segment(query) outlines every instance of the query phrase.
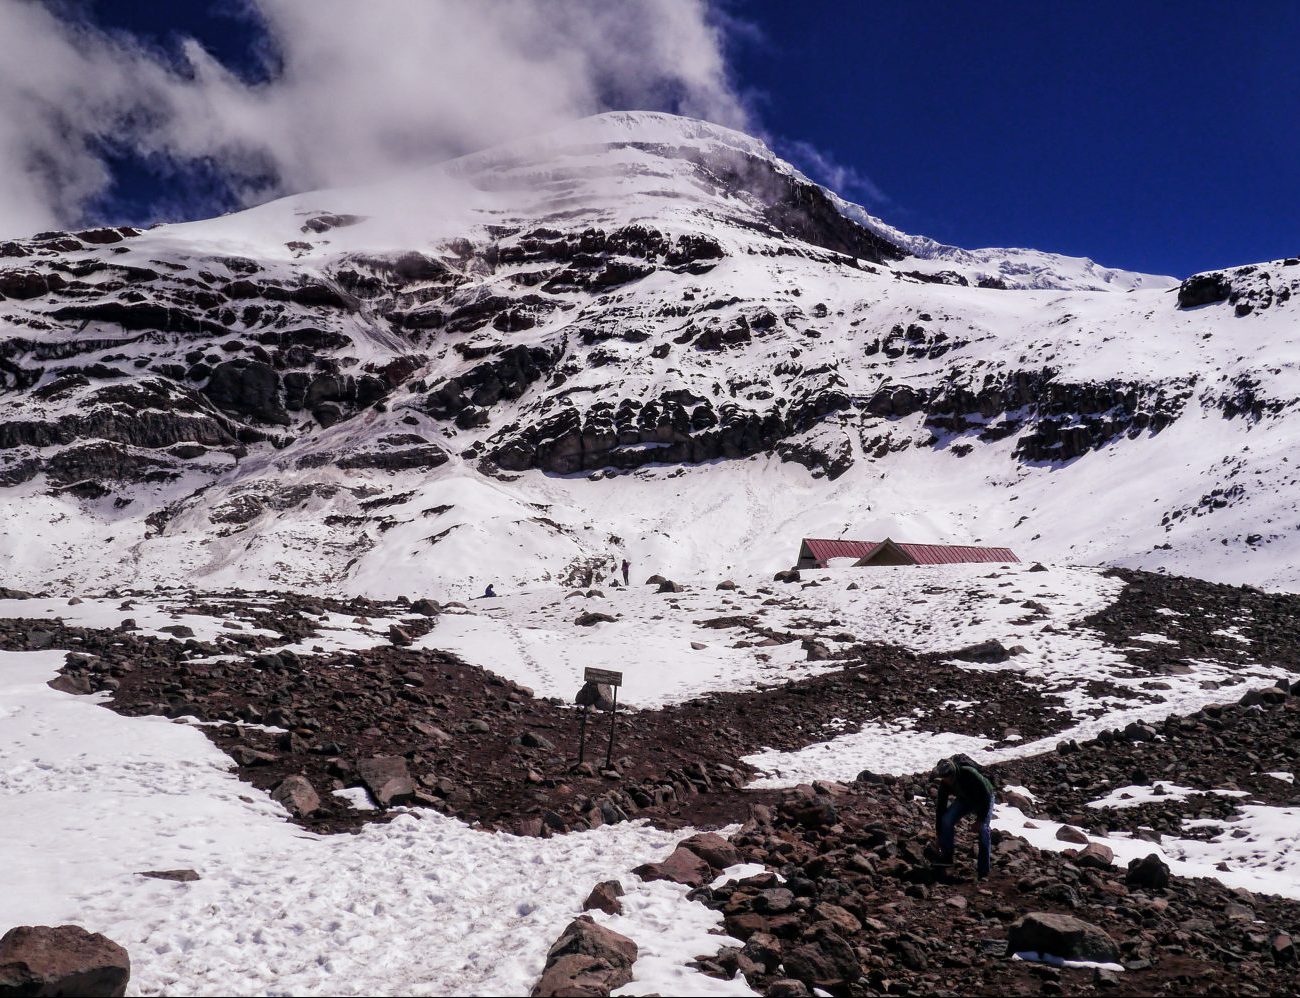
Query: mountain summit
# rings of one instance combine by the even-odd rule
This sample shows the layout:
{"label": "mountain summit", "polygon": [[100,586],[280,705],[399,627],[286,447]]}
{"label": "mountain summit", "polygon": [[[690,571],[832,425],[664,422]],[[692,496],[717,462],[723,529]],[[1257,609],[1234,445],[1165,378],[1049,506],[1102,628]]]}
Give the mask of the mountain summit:
{"label": "mountain summit", "polygon": [[1162,568],[1274,586],[1297,586],[1297,488],[1292,463],[1299,382],[1293,292],[1300,287],[1300,260],[1287,260],[1172,280],[1029,250],[962,250],[903,233],[811,181],[754,138],[710,124],[657,113],[610,113],[363,188],[304,193],[206,222],[47,233],[0,243],[0,372],[6,405],[0,428],[0,485],[6,557],[15,586],[246,582],[392,595],[421,587],[446,592],[574,576],[615,552],[679,575],[788,567],[803,536],[855,536],[1008,544],[1025,556]]}

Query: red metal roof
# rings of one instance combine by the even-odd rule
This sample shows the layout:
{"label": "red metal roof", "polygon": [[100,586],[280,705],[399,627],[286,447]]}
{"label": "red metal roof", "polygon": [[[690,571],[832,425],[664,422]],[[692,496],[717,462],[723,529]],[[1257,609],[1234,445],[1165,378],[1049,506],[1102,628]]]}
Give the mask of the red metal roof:
{"label": "red metal roof", "polygon": [[978,562],[1019,562],[1018,557],[1007,547],[990,547],[904,543],[895,542],[897,547],[901,549],[919,564],[948,564]]}
{"label": "red metal roof", "polygon": [[[1020,562],[1018,558],[1010,548],[961,545],[925,544],[890,542],[917,564],[1001,563]],[[802,540],[820,567],[825,567],[831,558],[846,558],[863,559],[873,554],[886,542],[806,538]]]}
{"label": "red metal roof", "polygon": [[809,549],[814,559],[823,567],[831,558],[850,558],[859,559],[866,556],[877,548],[880,542],[866,541],[804,538],[803,542]]}

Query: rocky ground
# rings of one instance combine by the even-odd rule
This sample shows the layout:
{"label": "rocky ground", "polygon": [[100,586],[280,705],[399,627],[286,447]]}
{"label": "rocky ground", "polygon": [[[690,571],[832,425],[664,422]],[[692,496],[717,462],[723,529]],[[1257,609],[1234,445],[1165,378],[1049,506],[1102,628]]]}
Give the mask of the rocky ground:
{"label": "rocky ground", "polygon": [[[593,713],[586,764],[576,765],[579,712],[448,654],[410,647],[456,607],[421,601],[334,600],[286,593],[185,598],[185,611],[227,620],[220,636],[202,640],[177,624],[164,636],[126,621],[113,629],[77,627],[37,617],[0,619],[0,649],[75,648],[53,685],[70,693],[109,691],[106,707],[126,715],[159,714],[195,724],[237,764],[239,777],[272,793],[303,826],[328,834],[389,817],[396,806],[430,807],[485,827],[542,837],[642,816],[665,828],[745,823],[722,859],[641,871],[702,887],[694,896],[723,913],[727,932],[745,945],[701,956],[701,968],[724,977],[738,969],[759,992],[797,995],[802,985],[837,993],[1281,993],[1294,989],[1296,952],[1288,933],[1300,927],[1300,904],[1229,889],[1211,880],[1168,879],[1150,864],[1127,876],[1093,845],[1075,855],[1043,852],[1006,833],[996,834],[994,874],[984,882],[937,874],[921,851],[932,835],[933,805],[924,779],[874,776],[779,791],[744,791],[756,771],[742,760],[762,748],[797,749],[866,723],[916,712],[918,727],[1001,739],[1010,728],[1033,740],[1062,730],[1070,719],[1013,671],[968,671],[957,663],[999,663],[1015,656],[1009,640],[929,655],[828,633],[833,647],[747,619],[718,618],[718,624],[777,644],[801,640],[809,658],[833,656],[835,667],[820,675],[748,692],[713,694],[660,709],[620,712],[613,764],[604,768],[608,713]],[[1028,788],[1033,798],[1005,795],[1035,817],[1069,823],[1096,836],[1122,832],[1157,842],[1190,818],[1231,819],[1244,800],[1280,806],[1300,803],[1295,785],[1267,774],[1298,769],[1300,690],[1284,684],[1156,724],[1136,724],[992,768],[998,784]],[[1187,580],[1123,572],[1126,588],[1112,606],[1074,625],[1100,631],[1151,684],[1181,673],[1190,659],[1263,660],[1300,672],[1300,599]],[[1031,911],[1064,914],[1106,928],[1124,971],[1059,968],[1004,959],[1010,926]],[[323,614],[388,625],[385,637],[369,647],[309,653]],[[1118,808],[1089,807],[1112,791],[1161,780],[1200,792]],[[730,886],[708,889],[723,860],[762,863],[770,872]],[[955,688],[986,706],[976,713],[938,710]],[[373,810],[337,793],[363,787]],[[114,592],[127,612],[144,596]],[[1154,631],[1169,637],[1154,645],[1139,638]]]}
{"label": "rocky ground", "polygon": [[[809,991],[771,989],[783,977],[838,994],[1231,994],[1294,993],[1298,953],[1289,933],[1300,923],[1300,904],[1229,889],[1213,881],[1172,878],[1157,860],[1125,870],[1097,861],[1095,855],[1044,853],[1018,838],[995,834],[993,875],[979,882],[963,869],[950,876],[934,869],[923,854],[934,820],[924,779],[905,779],[801,787],[784,793],[775,807],[760,806],[731,843],[741,860],[764,863],[771,872],[716,889],[700,887],[694,895],[724,914],[727,933],[745,943],[706,956],[701,965],[722,977],[738,969],[759,992],[795,994]],[[1093,925],[1092,940],[1066,956],[1123,965],[1124,971],[1064,968],[1006,959],[1009,942],[1031,938],[1016,922],[1037,911],[1065,915]]]}
{"label": "rocky ground", "polygon": [[[752,793],[739,790],[756,772],[741,758],[764,747],[793,749],[834,736],[846,724],[906,713],[922,702],[933,710],[955,685],[998,706],[997,712],[952,718],[956,729],[997,738],[1011,726],[1035,737],[1061,724],[1036,693],[1007,673],[964,673],[940,656],[860,643],[845,651],[841,670],[759,691],[717,694],[654,711],[623,711],[616,720],[614,759],[605,767],[610,715],[591,714],[585,765],[577,765],[580,713],[560,700],[535,698],[529,690],[444,653],[400,647],[429,629],[433,620],[403,605],[356,601],[341,603],[282,593],[274,605],[240,619],[293,640],[311,634],[311,619],[325,609],[366,618],[406,614],[398,631],[381,647],[317,656],[263,650],[284,642],[236,633],[216,644],[178,635],[163,639],[125,630],[95,631],[15,618],[0,622],[0,647],[75,646],[59,682],[68,692],[111,691],[110,708],[129,715],[154,714],[204,721],[206,734],[238,764],[240,777],[273,792],[290,776],[304,776],[312,788],[291,807],[303,824],[320,831],[341,830],[384,817],[384,810],[358,811],[331,791],[364,785],[381,808],[402,803],[430,806],[465,820],[527,834],[545,835],[637,816],[670,823],[723,823],[744,810]],[[196,601],[186,610],[221,615],[231,604]],[[978,658],[1005,658],[1005,649],[979,647],[962,653]],[[759,640],[795,641],[795,636],[759,629]],[[917,677],[915,686],[893,681],[899,669]],[[809,656],[827,655],[825,647],[810,642]]]}
{"label": "rocky ground", "polygon": [[[238,764],[241,777],[270,792],[299,776],[282,794],[299,821],[319,831],[343,830],[383,817],[390,804],[431,806],[466,820],[525,834],[545,835],[640,816],[671,823],[723,823],[744,810],[752,793],[738,790],[755,774],[742,758],[765,748],[791,750],[828,739],[862,723],[915,714],[917,727],[1001,739],[1010,731],[1029,741],[1060,731],[1068,722],[1053,703],[1012,671],[970,671],[961,665],[1003,663],[1015,655],[1010,638],[928,656],[827,631],[837,649],[744,615],[705,619],[703,625],[732,629],[753,641],[777,644],[802,641],[804,655],[843,663],[833,672],[760,690],[714,694],[658,710],[627,711],[618,719],[612,766],[605,768],[609,715],[591,715],[586,765],[576,765],[580,716],[568,703],[534,697],[529,690],[442,652],[409,648],[411,641],[435,628],[441,608],[432,602],[341,600],[285,593],[192,597],[184,611],[227,618],[235,629],[211,642],[174,632],[163,638],[128,629],[96,630],[17,618],[0,621],[0,648],[73,647],[60,681],[69,692],[112,691],[109,707],[127,715],[155,714],[203,721],[208,736]],[[1269,637],[1280,664],[1300,662],[1300,643],[1288,627],[1290,600],[1231,588],[1133,573],[1122,600],[1085,624],[1104,628],[1141,674],[1155,676],[1177,669],[1186,655],[1244,660],[1242,641],[1190,628],[1182,643],[1134,648],[1130,635],[1168,626],[1173,606],[1220,608],[1228,620],[1250,610],[1253,632]],[[336,613],[356,621],[399,620],[374,647],[317,655],[267,651],[291,641],[310,646],[321,614]],[[380,810],[357,810],[332,791],[365,785]],[[955,691],[984,705],[974,713],[941,709]],[[1098,693],[1132,699],[1134,692],[1111,684]],[[798,588],[789,584],[769,599],[797,600]],[[257,627],[278,637],[247,633]]]}

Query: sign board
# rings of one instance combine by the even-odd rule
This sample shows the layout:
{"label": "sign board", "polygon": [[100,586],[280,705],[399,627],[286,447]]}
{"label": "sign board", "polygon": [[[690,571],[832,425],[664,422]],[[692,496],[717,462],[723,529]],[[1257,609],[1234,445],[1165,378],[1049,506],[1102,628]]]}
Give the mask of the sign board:
{"label": "sign board", "polygon": [[622,684],[623,672],[592,668],[586,668],[584,674],[584,682],[607,685],[618,687]]}

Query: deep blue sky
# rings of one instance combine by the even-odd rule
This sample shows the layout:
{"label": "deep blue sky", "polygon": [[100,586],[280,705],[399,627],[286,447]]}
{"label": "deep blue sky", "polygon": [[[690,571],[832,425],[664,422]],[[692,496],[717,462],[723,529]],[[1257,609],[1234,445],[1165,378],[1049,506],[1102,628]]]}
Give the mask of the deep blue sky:
{"label": "deep blue sky", "polygon": [[[752,102],[758,123],[790,153],[792,142],[806,142],[879,187],[883,202],[862,189],[843,191],[898,227],[962,246],[1014,245],[1088,256],[1108,265],[1181,276],[1202,269],[1300,254],[1300,3],[1276,0],[1238,7],[1206,2],[980,3],[790,3],[783,0],[731,1],[722,8],[726,16],[753,26],[732,33],[730,51],[736,84]],[[133,0],[71,0],[103,25],[130,30],[165,48],[190,34],[242,76],[268,72],[255,21],[228,12],[233,5]],[[145,203],[152,178],[136,164],[122,163],[122,179],[101,209],[105,215],[130,215]],[[219,186],[201,178],[185,202],[197,206],[218,196]]]}
{"label": "deep blue sky", "polygon": [[1201,269],[1300,254],[1300,4],[1288,1],[1255,4],[1124,2],[786,4],[766,2],[735,4],[730,10],[758,24],[767,40],[737,48],[735,65],[741,85],[756,88],[761,119],[774,134],[810,142],[867,175],[890,200],[876,212],[901,228],[956,244],[1026,246],[1092,257],[1109,265],[1182,276]]}

